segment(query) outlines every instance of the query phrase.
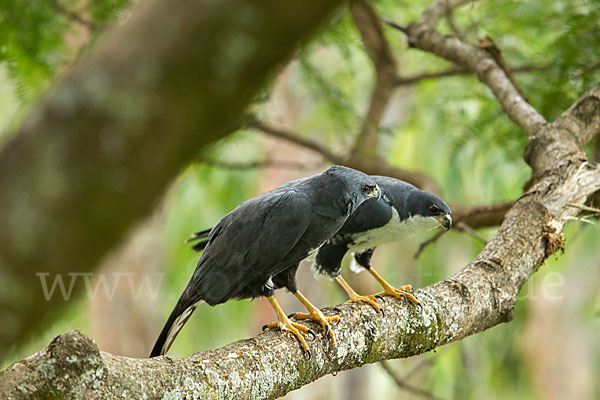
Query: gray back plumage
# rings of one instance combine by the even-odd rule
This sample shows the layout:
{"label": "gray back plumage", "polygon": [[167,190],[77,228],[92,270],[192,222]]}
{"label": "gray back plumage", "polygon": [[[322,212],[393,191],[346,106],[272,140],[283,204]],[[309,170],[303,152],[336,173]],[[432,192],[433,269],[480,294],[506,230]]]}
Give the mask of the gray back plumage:
{"label": "gray back plumage", "polygon": [[313,250],[336,233],[346,220],[366,198],[361,189],[366,185],[374,186],[375,182],[363,173],[346,167],[335,166],[321,174],[291,182],[247,201],[222,218],[210,233],[208,244],[199,261],[187,291],[190,295],[189,303],[202,299],[211,304],[218,304],[236,296],[249,280],[266,282],[272,275],[277,274],[302,260]]}
{"label": "gray back plumage", "polygon": [[[233,297],[249,297],[261,295],[271,277],[296,266],[307,255],[336,233],[351,213],[355,212],[376,185],[374,181],[363,173],[346,167],[334,166],[321,174],[287,183],[272,191],[246,201],[221,219],[208,234],[208,240],[194,247],[205,249],[189,282],[179,299],[161,332],[151,352],[151,357],[165,353],[195,308],[195,304],[202,300],[211,305],[222,303]],[[197,233],[196,238],[205,238],[207,231]]]}

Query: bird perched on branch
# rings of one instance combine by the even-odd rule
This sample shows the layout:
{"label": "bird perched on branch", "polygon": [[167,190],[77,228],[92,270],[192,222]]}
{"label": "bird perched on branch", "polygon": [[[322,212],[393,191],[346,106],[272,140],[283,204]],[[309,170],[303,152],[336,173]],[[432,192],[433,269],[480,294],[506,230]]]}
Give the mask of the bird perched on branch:
{"label": "bird perched on branch", "polygon": [[321,174],[287,183],[271,191],[246,201],[225,216],[209,231],[202,232],[204,250],[190,281],[180,297],[160,334],[149,357],[164,355],[201,300],[212,306],[234,299],[266,297],[278,315],[278,321],[267,326],[291,331],[296,336],[310,356],[307,343],[300,332],[314,334],[308,327],[290,321],[273,296],[275,288],[288,288],[307,308],[308,314],[296,314],[294,318],[313,320],[321,324],[335,348],[335,337],[329,326],[330,322],[340,320],[338,316],[326,317],[296,289],[295,274],[299,263],[340,229],[348,217],[367,199],[380,197],[379,188],[373,179],[361,172],[343,166],[334,166]]}
{"label": "bird perched on branch", "polygon": [[[339,231],[319,248],[313,265],[319,272],[332,276],[342,286],[350,298],[349,302],[361,302],[369,304],[379,311],[381,307],[376,303],[376,299],[386,295],[407,299],[415,305],[420,304],[412,294],[412,286],[406,285],[395,289],[378,274],[370,265],[370,260],[377,246],[390,242],[397,241],[439,227],[449,231],[452,223],[451,211],[448,205],[435,195],[419,189],[403,181],[388,177],[378,176],[371,176],[382,190],[382,196],[378,199],[367,200],[350,216]],[[359,296],[340,275],[342,260],[348,252],[352,253],[354,260],[359,266],[368,270],[371,274],[383,287],[384,291],[375,295]]]}
{"label": "bird perched on branch", "polygon": [[[313,266],[318,272],[332,276],[343,288],[350,298],[349,302],[360,302],[369,304],[379,311],[381,307],[375,301],[384,295],[388,295],[409,300],[412,304],[419,305],[418,300],[413,296],[411,284],[395,288],[391,285],[371,267],[370,261],[376,247],[386,243],[402,240],[422,232],[440,227],[448,231],[452,224],[451,211],[448,205],[438,197],[401,180],[382,176],[370,176],[382,190],[381,198],[367,200],[349,217],[337,233],[321,245],[317,251]],[[362,296],[357,294],[343,278],[340,273],[343,259],[347,253],[351,253],[355,264],[367,270],[384,288],[383,292],[373,295]],[[195,234],[191,240],[198,242],[192,247],[199,252],[206,246],[209,229]]]}

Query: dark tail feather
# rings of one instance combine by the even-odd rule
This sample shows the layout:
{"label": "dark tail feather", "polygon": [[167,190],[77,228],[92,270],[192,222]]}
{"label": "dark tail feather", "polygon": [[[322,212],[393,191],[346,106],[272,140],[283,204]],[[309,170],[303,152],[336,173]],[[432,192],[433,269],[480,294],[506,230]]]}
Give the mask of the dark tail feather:
{"label": "dark tail feather", "polygon": [[196,303],[184,308],[179,306],[179,304],[175,307],[164,326],[150,354],[150,358],[166,354],[177,335],[196,308],[198,303]]}
{"label": "dark tail feather", "polygon": [[206,230],[194,233],[191,238],[190,238],[185,241],[187,243],[194,242],[198,242],[193,245],[192,249],[196,251],[200,251],[204,249],[208,244],[208,238],[212,228]]}

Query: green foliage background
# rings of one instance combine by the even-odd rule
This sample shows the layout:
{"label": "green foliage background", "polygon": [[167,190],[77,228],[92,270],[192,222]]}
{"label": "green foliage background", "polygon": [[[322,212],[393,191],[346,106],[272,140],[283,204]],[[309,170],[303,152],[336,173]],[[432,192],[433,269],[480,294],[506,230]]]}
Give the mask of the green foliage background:
{"label": "green foliage background", "polygon": [[[575,222],[566,228],[567,252],[548,261],[523,290],[511,322],[422,356],[432,362],[410,382],[442,398],[545,398],[552,376],[538,369],[541,356],[533,350],[536,341],[549,344],[558,373],[597,377],[600,372],[600,320],[598,228]],[[505,115],[489,90],[473,77],[456,77],[424,81],[402,90],[400,98],[390,106],[391,122],[383,125],[379,153],[393,165],[427,173],[440,182],[446,200],[468,206],[510,200],[518,197],[531,171],[521,158],[527,137]],[[600,59],[600,1],[494,0],[469,4],[453,13],[453,22],[471,44],[487,34],[493,38],[508,66],[535,66],[536,71],[515,75],[532,104],[551,121],[600,78],[600,67],[586,72],[586,67]],[[84,55],[105,27],[126,16],[126,1],[116,0],[66,1],[28,2],[5,0],[0,11],[0,122],[5,138],[57,76]],[[349,150],[362,121],[374,81],[373,68],[348,12],[343,12],[297,55],[289,70],[288,92],[298,116],[294,130],[337,150]],[[188,167],[174,183],[163,202],[161,237],[165,247],[165,280],[154,313],[156,333],[188,279],[199,256],[182,243],[193,231],[208,228],[239,203],[270,187],[263,170],[231,170],[198,163]],[[465,234],[450,232],[415,261],[397,254],[415,251],[419,241],[383,247],[375,261],[392,283],[424,286],[449,276],[476,255],[483,245]],[[180,357],[257,333],[260,300],[227,303],[216,308],[200,307],[177,340],[171,353]],[[262,135],[242,130],[209,149],[210,157],[237,163],[266,158]],[[399,63],[399,74],[406,77],[446,69],[451,65],[431,55],[407,47],[405,39],[397,31],[385,30]],[[22,348],[16,350],[5,363],[20,359],[44,346],[55,335],[71,328],[89,330],[90,317],[86,298],[80,298],[59,321]],[[430,2],[421,0],[408,2],[382,0],[374,2],[380,15],[404,25],[414,20]],[[299,277],[303,286],[314,286],[319,306],[333,305],[345,300],[331,282],[313,280],[310,275]],[[585,352],[585,363],[562,350],[549,327],[577,333],[579,350]],[[377,393],[377,387],[400,391],[380,369],[360,370],[372,377],[364,382],[365,393]],[[535,324],[547,301],[551,310],[570,310],[553,317],[560,319],[554,324]],[[596,378],[577,383],[586,397],[600,398],[600,385]],[[549,288],[545,276],[559,272],[565,283],[551,288],[558,301],[539,295]],[[402,360],[391,363],[400,373],[410,370],[420,360]],[[83,46],[72,47],[71,38],[86,34],[89,38]],[[88,22],[75,22],[60,9],[71,10]],[[268,114],[265,99],[255,105],[258,115]],[[447,34],[454,32],[447,20],[438,29]],[[312,397],[310,385],[301,391],[303,398]],[[491,237],[493,230],[482,230],[483,236]],[[290,180],[304,172],[292,171]],[[370,280],[361,274],[359,281]]]}

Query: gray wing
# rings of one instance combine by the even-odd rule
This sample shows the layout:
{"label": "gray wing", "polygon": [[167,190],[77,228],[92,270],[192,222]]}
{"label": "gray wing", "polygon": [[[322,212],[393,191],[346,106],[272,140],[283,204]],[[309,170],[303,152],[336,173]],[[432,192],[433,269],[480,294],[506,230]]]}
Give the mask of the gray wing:
{"label": "gray wing", "polygon": [[251,281],[264,279],[264,281],[288,267],[291,263],[300,261],[309,253],[311,243],[303,237],[314,216],[314,207],[306,197],[292,189],[273,191],[257,197],[243,204],[224,217],[211,231],[209,244],[200,259],[192,280],[194,284],[194,290],[200,297],[208,302],[217,304],[235,296],[240,289]]}
{"label": "gray wing", "polygon": [[363,232],[383,226],[392,218],[392,211],[390,206],[384,199],[385,193],[380,199],[370,199],[362,203],[359,207],[346,221],[340,230],[336,234],[347,234]]}

